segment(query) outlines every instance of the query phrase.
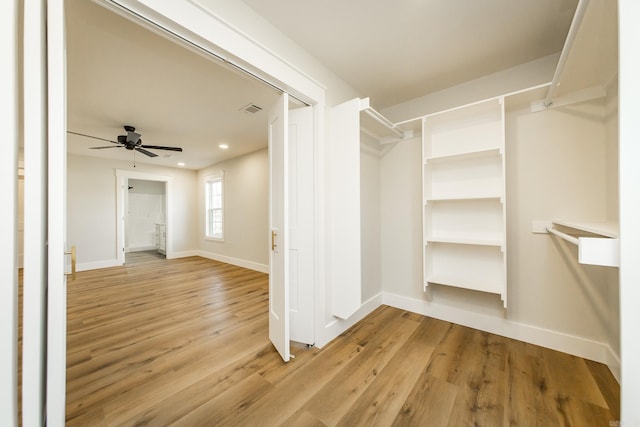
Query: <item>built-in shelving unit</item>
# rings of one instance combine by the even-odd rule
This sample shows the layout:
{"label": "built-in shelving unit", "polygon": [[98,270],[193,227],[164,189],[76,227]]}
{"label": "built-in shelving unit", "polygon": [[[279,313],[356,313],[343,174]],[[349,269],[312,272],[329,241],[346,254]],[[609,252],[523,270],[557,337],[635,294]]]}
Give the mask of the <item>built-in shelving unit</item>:
{"label": "built-in shelving unit", "polygon": [[431,283],[499,294],[506,308],[506,234],[504,124],[504,100],[500,98],[474,104],[427,116],[423,120],[422,142],[423,164],[423,263],[425,291]]}

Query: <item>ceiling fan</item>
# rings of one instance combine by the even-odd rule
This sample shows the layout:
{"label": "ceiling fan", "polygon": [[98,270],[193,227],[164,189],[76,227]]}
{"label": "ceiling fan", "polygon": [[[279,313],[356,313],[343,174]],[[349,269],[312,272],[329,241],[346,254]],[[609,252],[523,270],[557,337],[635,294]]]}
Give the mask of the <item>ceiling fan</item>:
{"label": "ceiling fan", "polygon": [[114,145],[94,147],[89,147],[92,149],[125,148],[128,150],[134,150],[144,154],[150,157],[157,157],[158,155],[146,149],[153,149],[174,151],[183,152],[182,148],[178,147],[161,146],[151,145],[143,145],[142,143],[141,134],[135,132],[135,127],[126,124],[123,129],[128,133],[125,135],[118,135],[117,141],[107,139],[80,133],[71,131],[67,131],[68,133],[100,140],[109,142],[119,145]]}

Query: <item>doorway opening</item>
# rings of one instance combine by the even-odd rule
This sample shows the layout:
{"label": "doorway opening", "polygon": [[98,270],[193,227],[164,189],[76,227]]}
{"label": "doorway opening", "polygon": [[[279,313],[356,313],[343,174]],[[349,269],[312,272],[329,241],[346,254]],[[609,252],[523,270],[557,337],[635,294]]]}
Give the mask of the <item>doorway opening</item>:
{"label": "doorway opening", "polygon": [[127,183],[127,190],[124,202],[125,207],[124,224],[124,240],[125,264],[130,254],[137,252],[148,252],[160,258],[166,258],[166,182],[135,179],[128,178]]}
{"label": "doorway opening", "polygon": [[117,236],[118,264],[125,264],[128,253],[151,251],[163,258],[171,258],[172,250],[170,237],[171,230],[166,226],[170,223],[171,213],[171,181],[170,177],[125,170],[116,170],[117,188],[116,196],[118,219]]}

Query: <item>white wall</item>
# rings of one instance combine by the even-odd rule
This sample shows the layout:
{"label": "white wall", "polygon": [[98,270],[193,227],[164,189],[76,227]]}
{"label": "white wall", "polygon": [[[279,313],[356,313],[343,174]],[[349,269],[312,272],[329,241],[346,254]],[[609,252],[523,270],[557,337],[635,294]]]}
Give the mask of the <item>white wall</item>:
{"label": "white wall", "polygon": [[[69,155],[67,161],[67,231],[69,244],[77,247],[78,270],[116,265],[117,254],[116,237],[117,214],[116,209],[116,169],[133,170],[130,162],[103,159],[92,157]],[[160,167],[144,164],[138,164],[134,171],[167,176],[172,179],[172,189],[171,198],[172,210],[171,223],[166,225],[172,228],[172,249],[176,254],[191,253],[197,249],[196,228],[197,218],[196,207],[197,172],[190,170]]]}
{"label": "white wall", "polygon": [[235,0],[200,0],[201,4],[213,11],[233,27],[238,28],[251,39],[263,46],[268,46],[269,50],[279,57],[286,63],[292,64],[306,75],[327,89],[327,105],[331,106],[359,96],[359,94],[325,66],[290,39],[284,35],[275,27],[243,2],[239,2]]}
{"label": "white wall", "polygon": [[507,317],[518,322],[601,342],[608,342],[606,326],[608,321],[606,283],[606,268],[577,264],[577,247],[546,234],[531,234],[533,220],[571,219],[584,220],[606,220],[606,147],[604,122],[599,109],[592,109],[587,106],[575,105],[533,114],[526,109],[508,113],[506,127],[508,260],[509,305]]}
{"label": "white wall", "polygon": [[383,291],[393,293],[411,298],[424,299],[422,288],[422,229],[421,202],[422,198],[421,175],[421,147],[420,137],[395,144],[381,161],[381,231],[381,253],[382,261],[381,278]]}
{"label": "white wall", "polygon": [[366,301],[381,293],[381,251],[380,186],[381,182],[380,171],[380,156],[373,150],[361,150],[360,167],[360,178],[361,194],[360,198],[361,208],[361,280],[362,284],[361,293],[362,301]]}
{"label": "white wall", "polygon": [[[202,255],[264,271],[268,270],[269,259],[268,204],[269,165],[267,148],[214,165],[198,171],[198,219],[197,233],[199,245]],[[205,221],[204,176],[219,171],[224,171],[224,242],[208,240],[205,237]]]}

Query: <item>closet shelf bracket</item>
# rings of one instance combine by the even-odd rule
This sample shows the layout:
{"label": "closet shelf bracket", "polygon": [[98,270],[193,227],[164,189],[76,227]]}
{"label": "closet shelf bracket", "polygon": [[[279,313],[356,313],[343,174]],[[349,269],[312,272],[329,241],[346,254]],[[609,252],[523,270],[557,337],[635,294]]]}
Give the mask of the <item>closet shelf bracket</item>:
{"label": "closet shelf bracket", "polygon": [[369,133],[374,136],[379,140],[388,140],[389,138],[393,138],[397,140],[402,140],[406,138],[405,131],[392,122],[372,107],[371,108],[369,98],[359,99],[359,110],[366,115],[363,117],[370,120],[363,120],[363,127],[369,130]]}

